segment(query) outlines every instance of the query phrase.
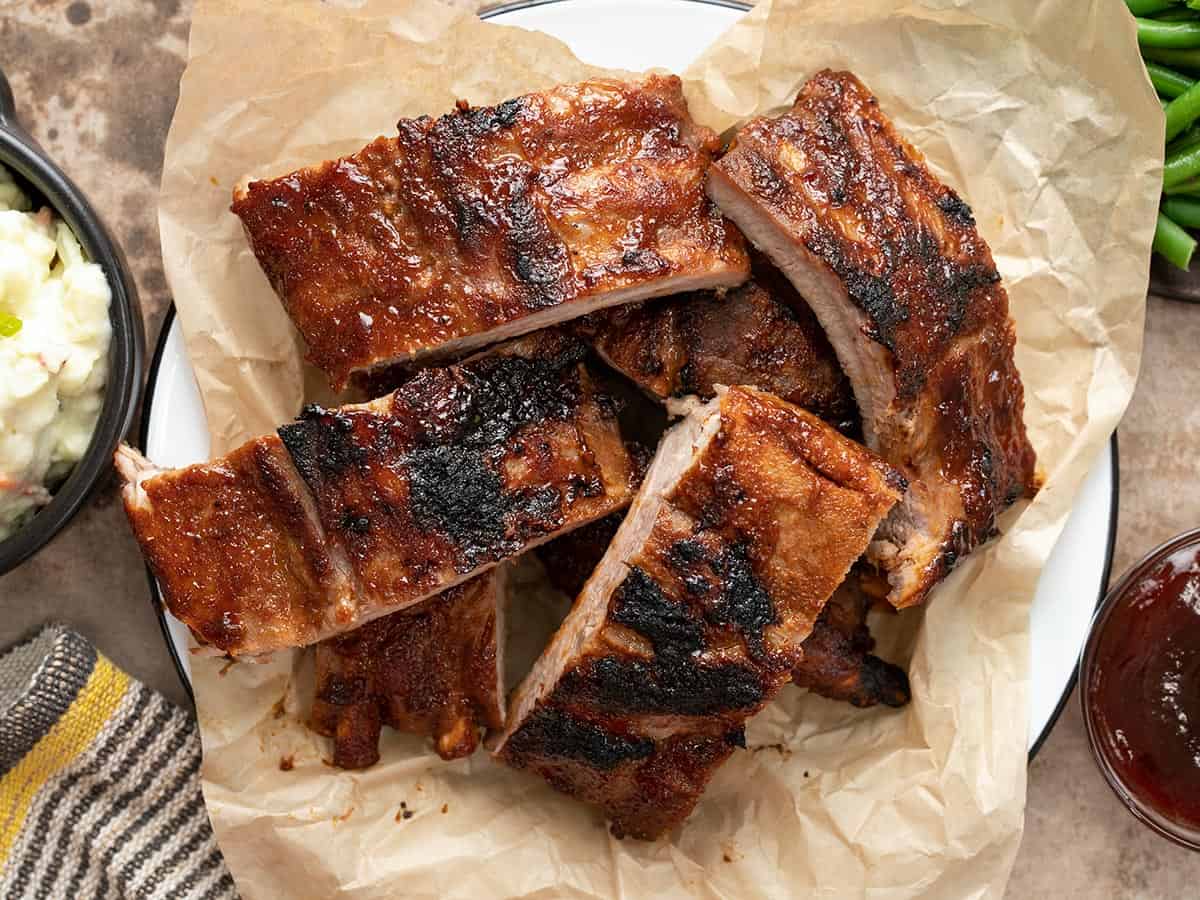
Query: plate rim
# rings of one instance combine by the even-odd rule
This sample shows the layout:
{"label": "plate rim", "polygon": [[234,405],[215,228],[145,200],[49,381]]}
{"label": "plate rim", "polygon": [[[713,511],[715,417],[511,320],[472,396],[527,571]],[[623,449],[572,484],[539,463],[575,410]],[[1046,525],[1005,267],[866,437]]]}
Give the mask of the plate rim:
{"label": "plate rim", "polygon": [[[1108,441],[1111,474],[1108,533],[1098,595],[1093,608],[1093,614],[1103,601],[1109,590],[1118,527],[1120,499],[1120,474],[1117,432],[1115,428]],[[176,318],[176,308],[173,300],[165,313],[155,344],[155,349],[147,373],[137,439],[142,450],[147,447],[153,406],[157,392],[157,381],[168,340]],[[149,586],[150,600],[163,638],[177,675],[190,701],[195,705],[195,695],[171,635],[166,616],[166,610],[157,581],[147,564],[145,571]],[[1031,764],[1051,734],[1077,685],[1078,664],[1072,666],[1055,707],[1028,751],[1026,764]],[[570,0],[510,0],[484,6],[477,14],[484,20],[527,8],[570,2]],[[694,3],[745,11],[752,9],[751,5],[740,0],[674,0],[683,3]]]}

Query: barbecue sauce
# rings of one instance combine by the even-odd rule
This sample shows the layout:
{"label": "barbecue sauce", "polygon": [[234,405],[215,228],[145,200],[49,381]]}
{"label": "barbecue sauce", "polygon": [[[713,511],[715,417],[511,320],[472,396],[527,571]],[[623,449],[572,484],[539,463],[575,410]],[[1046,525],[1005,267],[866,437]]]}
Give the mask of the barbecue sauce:
{"label": "barbecue sauce", "polygon": [[1086,684],[1095,743],[1116,777],[1137,802],[1183,828],[1200,831],[1200,546],[1193,544],[1174,551],[1132,578],[1104,622]]}

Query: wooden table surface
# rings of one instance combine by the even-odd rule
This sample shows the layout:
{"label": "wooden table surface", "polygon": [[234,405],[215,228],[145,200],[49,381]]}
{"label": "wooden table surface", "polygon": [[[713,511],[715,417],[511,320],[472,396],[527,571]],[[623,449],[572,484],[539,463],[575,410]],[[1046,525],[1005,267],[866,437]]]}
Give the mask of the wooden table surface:
{"label": "wooden table surface", "polygon": [[[88,193],[123,245],[136,276],[151,349],[171,300],[160,263],[156,216],[156,199],[164,143],[185,58],[190,0],[108,0],[90,3],[49,0],[0,0],[0,62],[10,79],[24,122]],[[1072,699],[1030,770],[1026,832],[1007,895],[1012,898],[1176,898],[1200,896],[1200,856],[1168,844],[1137,823],[1111,794],[1089,757],[1076,698]],[[67,622],[86,634],[118,664],[178,702],[188,703],[160,636],[139,554],[124,520],[111,478],[66,532],[30,562],[0,580],[0,647],[52,618]],[[1145,351],[1139,386],[1120,429],[1120,522],[1114,562],[1114,578],[1155,543],[1200,523],[1200,407],[1200,307],[1151,298],[1148,310]]]}

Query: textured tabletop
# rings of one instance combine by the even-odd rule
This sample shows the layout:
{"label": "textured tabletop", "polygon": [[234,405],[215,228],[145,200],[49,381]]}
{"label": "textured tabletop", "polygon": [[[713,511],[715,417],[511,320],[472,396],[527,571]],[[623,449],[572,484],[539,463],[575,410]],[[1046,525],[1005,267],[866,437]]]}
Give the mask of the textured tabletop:
{"label": "textured tabletop", "polygon": [[[10,79],[24,123],[90,196],[124,247],[136,277],[152,349],[170,299],[160,263],[155,209],[163,146],[185,57],[190,3],[177,0],[110,0],[91,2],[0,0],[0,62]],[[1196,895],[1200,877],[1200,856],[1172,846],[1137,823],[1111,794],[1089,757],[1077,701],[1074,696],[1030,770],[1026,832],[1008,893],[1010,898],[1172,898]],[[180,703],[187,702],[164,646],[150,600],[143,566],[118,502],[115,479],[110,479],[67,531],[29,563],[0,579],[0,647],[50,618],[70,622],[118,663]],[[1200,453],[1200,307],[1151,299],[1140,384],[1120,430],[1120,522],[1114,564],[1115,577],[1157,542],[1200,523],[1200,486],[1196,461]]]}

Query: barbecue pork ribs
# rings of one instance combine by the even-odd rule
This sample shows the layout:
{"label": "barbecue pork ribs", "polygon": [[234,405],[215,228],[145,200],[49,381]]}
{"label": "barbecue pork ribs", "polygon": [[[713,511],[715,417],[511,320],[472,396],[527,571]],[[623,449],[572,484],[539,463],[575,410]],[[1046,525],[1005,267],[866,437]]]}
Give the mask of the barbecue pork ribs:
{"label": "barbecue pork ribs", "polygon": [[334,409],[307,408],[300,419],[213,462],[170,471],[160,471],[129,447],[120,447],[115,461],[126,482],[123,495],[130,522],[170,608],[203,641],[230,655],[250,655],[310,644],[415,604],[533,546],[626,506],[631,496],[632,469],[610,402],[593,390],[580,341],[543,331],[457,365],[424,370],[393,393],[370,403]]}
{"label": "barbecue pork ribs", "polygon": [[704,193],[704,175],[718,141],[712,132],[691,122],[678,78],[654,75],[640,81],[595,80],[522,96],[491,107],[461,107],[447,116],[399,121],[397,137],[380,138],[355,154],[237,190],[232,209],[241,219],[254,252],[308,346],[308,358],[342,387],[351,373],[428,354],[464,351],[613,305],[688,290],[736,285],[747,277],[748,262],[740,234],[726,224]]}
{"label": "barbecue pork ribs", "polygon": [[583,319],[578,329],[606,362],[661,402],[693,395],[704,401],[713,398],[717,385],[748,385],[758,387],[817,414],[845,432],[857,431],[857,412],[850,385],[815,315],[789,282],[761,255],[753,254],[752,280],[722,295],[714,291],[692,292],[669,298],[600,312]]}
{"label": "barbecue pork ribs", "polygon": [[315,650],[316,688],[310,718],[312,729],[334,740],[333,764],[346,769],[365,768],[378,761],[381,727],[385,724],[399,731],[432,736],[437,754],[447,760],[468,756],[477,749],[481,728],[501,728],[504,720],[503,651],[503,617],[508,564],[502,564],[412,608],[378,618],[350,632],[318,643]]}
{"label": "barbecue pork ribs", "polygon": [[1023,387],[1013,360],[1015,335],[1005,290],[968,206],[929,172],[920,155],[899,136],[865,87],[851,74],[822,71],[805,84],[791,110],[780,117],[754,119],[738,132],[733,148],[710,170],[708,189],[721,208],[787,276],[816,312],[854,388],[867,444],[908,475],[911,489],[884,523],[868,556],[889,575],[891,601],[897,608],[919,603],[962,556],[995,533],[997,515],[1017,498],[1035,492],[1035,457],[1023,425]]}
{"label": "barbecue pork ribs", "polygon": [[[837,589],[813,624],[812,632],[802,643],[803,656],[793,672],[793,683],[825,697],[865,708],[881,704],[893,707],[905,706],[912,698],[907,676],[903,669],[872,654],[874,644],[867,618],[873,600],[860,588],[858,570],[853,570]],[[544,544],[535,551],[554,587],[573,599],[578,595],[601,561],[625,517],[625,511],[614,513]]]}
{"label": "barbecue pork ribs", "polygon": [[807,412],[754,389],[734,387],[698,409],[667,433],[627,516],[602,561],[534,669],[513,694],[507,728],[491,742],[500,760],[542,775],[554,788],[600,806],[612,820],[614,834],[652,839],[684,821],[715,770],[743,740],[743,725],[786,684],[803,653],[801,646],[825,604],[900,493],[902,482],[893,469]]}

